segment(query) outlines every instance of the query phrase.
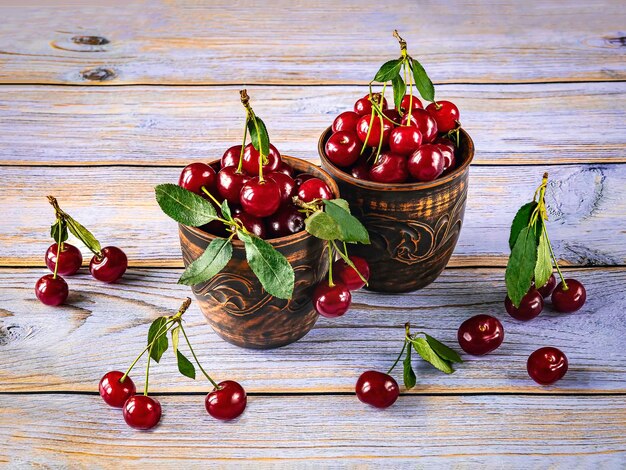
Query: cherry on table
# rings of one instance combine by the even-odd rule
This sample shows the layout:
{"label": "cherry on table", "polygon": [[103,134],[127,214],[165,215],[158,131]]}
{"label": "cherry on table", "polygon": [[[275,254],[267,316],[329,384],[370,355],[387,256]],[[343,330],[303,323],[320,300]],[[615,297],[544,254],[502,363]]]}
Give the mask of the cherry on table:
{"label": "cherry on table", "polygon": [[316,311],[321,315],[328,318],[333,318],[341,316],[346,313],[351,303],[351,294],[347,286],[341,283],[336,283],[331,287],[326,281],[322,281],[314,290],[312,298],[313,305]]}
{"label": "cherry on table", "polygon": [[467,353],[473,355],[484,355],[496,349],[502,344],[504,337],[504,330],[500,321],[496,318],[485,314],[481,314],[470,318],[462,323],[458,330],[458,342],[462,349]]}
{"label": "cherry on table", "polygon": [[[255,176],[259,174],[259,162],[260,152],[256,150],[251,143],[245,147],[244,152],[242,166],[243,170],[250,176]],[[263,172],[269,172],[275,170],[279,165],[282,160],[278,151],[272,144],[269,144],[269,151],[267,157],[267,163],[263,165]]]}
{"label": "cherry on table", "polygon": [[566,373],[568,369],[568,361],[566,355],[560,350],[554,347],[543,347],[533,352],[529,357],[527,361],[527,370],[530,377],[539,384],[544,385],[550,385],[561,379]]}
{"label": "cherry on table", "polygon": [[332,127],[332,132],[345,131],[355,131],[357,123],[361,116],[355,112],[351,111],[347,111],[338,115],[333,122]]}
{"label": "cherry on table", "polygon": [[280,188],[278,184],[272,180],[268,179],[261,181],[258,177],[254,177],[243,186],[240,196],[240,202],[243,209],[248,213],[257,217],[266,217],[276,212],[280,206],[281,202],[281,197]]}
{"label": "cherry on table", "polygon": [[393,126],[389,121],[383,118],[381,124],[381,117],[377,115],[373,116],[368,115],[361,117],[357,124],[357,134],[360,141],[366,145],[372,147],[377,147],[380,143],[382,133],[382,144],[386,146]]}
{"label": "cherry on table", "polygon": [[369,169],[368,175],[368,179],[372,181],[384,183],[403,183],[409,178],[409,171],[407,165],[407,159],[400,155],[389,152],[385,152],[380,154],[378,162]]}
{"label": "cherry on table", "polygon": [[331,162],[340,167],[346,167],[354,164],[359,157],[362,144],[359,140],[359,138],[355,131],[338,131],[331,136],[326,143],[325,146],[326,155]]}
{"label": "cherry on table", "polygon": [[[362,98],[356,101],[354,107],[354,112],[361,116],[370,115],[372,111],[372,105],[369,94],[367,94]],[[383,98],[382,106],[378,106],[382,109],[380,110],[388,109],[388,104],[386,98]],[[381,95],[377,93],[372,94],[372,99],[377,103],[379,102]]]}
{"label": "cherry on table", "polygon": [[544,298],[545,298],[551,295],[555,288],[557,283],[556,278],[552,273],[550,277],[548,280],[542,287],[538,288],[537,289],[542,296]]}
{"label": "cherry on table", "polygon": [[350,291],[362,288],[365,284],[359,275],[359,273],[367,280],[369,280],[370,272],[369,265],[365,259],[361,257],[352,255],[348,257],[357,269],[357,271],[344,260],[340,259],[334,262],[332,270],[334,278],[335,278],[345,285]]}
{"label": "cherry on table", "polygon": [[58,248],[58,244],[52,244],[47,250],[45,254],[45,262],[47,266],[51,271],[55,272],[55,267],[58,259],[59,262],[57,273],[64,276],[74,275],[79,270],[82,265],[83,257],[80,251],[75,246],[63,241],[61,254],[57,258]]}
{"label": "cherry on table", "polygon": [[44,304],[50,306],[58,306],[65,302],[68,296],[69,290],[66,281],[59,275],[55,278],[53,274],[49,274],[40,278],[35,285],[35,289],[36,297]]}
{"label": "cherry on table", "polygon": [[439,147],[432,144],[424,144],[413,153],[409,158],[407,163],[408,171],[412,177],[419,181],[425,182],[434,180],[443,173],[444,165],[444,158]]}
{"label": "cherry on table", "polygon": [[281,198],[281,204],[291,201],[295,193],[296,185],[294,179],[289,176],[277,171],[274,171],[267,174],[267,178],[275,182],[279,186]]}
{"label": "cherry on table", "polygon": [[217,191],[221,198],[226,199],[231,204],[239,204],[241,189],[250,179],[250,177],[242,173],[238,173],[236,165],[230,167],[222,168],[217,175]]}
{"label": "cherry on table", "polygon": [[162,413],[161,405],[157,399],[143,395],[132,395],[125,403],[123,407],[123,416],[126,423],[135,429],[146,430],[153,428],[159,423]]}
{"label": "cherry on table", "polygon": [[123,276],[128,266],[128,260],[126,254],[119,248],[113,246],[109,246],[102,249],[100,255],[94,255],[90,262],[89,268],[91,275],[96,279],[108,283],[113,283]]}
{"label": "cherry on table", "polygon": [[510,298],[506,295],[505,302],[505,307],[510,316],[521,321],[528,321],[535,318],[542,312],[544,305],[543,297],[537,289],[533,287],[525,294],[520,303],[519,307],[514,306]]}
{"label": "cherry on table", "polygon": [[302,231],[305,226],[305,219],[304,214],[300,212],[296,206],[290,204],[282,207],[274,214],[270,216],[266,219],[266,226],[269,238],[277,238],[290,235]]}
{"label": "cherry on table", "polygon": [[402,125],[410,124],[418,129],[422,135],[422,143],[432,143],[437,136],[438,129],[436,121],[430,114],[429,112],[423,109],[416,109],[409,113],[405,114],[402,119]]}
{"label": "cherry on table", "polygon": [[386,373],[370,370],[362,373],[356,383],[355,390],[356,394],[360,401],[369,405],[382,409],[387,408],[395,403],[399,395],[399,387],[395,379]]}
{"label": "cherry on table", "polygon": [[297,195],[303,202],[310,202],[316,199],[333,199],[334,197],[333,193],[325,182],[319,178],[313,177],[303,182],[298,189]]}
{"label": "cherry on table", "polygon": [[308,173],[300,173],[294,177],[294,180],[298,188],[306,181],[313,178],[317,178],[313,175]]}
{"label": "cherry on table", "polygon": [[221,168],[232,166],[238,166],[239,160],[241,156],[241,151],[242,145],[235,145],[226,150],[222,157],[220,161],[221,164]]}
{"label": "cherry on table", "polygon": [[213,417],[220,420],[231,420],[236,418],[242,414],[246,407],[247,403],[247,396],[245,391],[241,385],[234,381],[228,380],[219,383],[217,388],[208,394],[205,400],[205,406],[208,413]]}
{"label": "cherry on table", "polygon": [[426,109],[433,117],[437,124],[438,132],[444,133],[456,128],[460,115],[458,108],[452,102],[446,101],[437,101],[436,103],[432,103],[427,106]]}
{"label": "cherry on table", "polygon": [[120,380],[124,375],[124,373],[119,371],[110,371],[103,376],[99,383],[99,393],[102,398],[109,406],[122,408],[128,399],[136,393],[136,387],[131,378],[127,376],[122,383]]}
{"label": "cherry on table", "polygon": [[210,165],[199,162],[188,164],[184,169],[183,169],[179,178],[179,186],[197,194],[203,194],[202,187],[204,186],[209,191],[215,190],[216,178],[216,172]]}
{"label": "cherry on table", "polygon": [[389,138],[389,147],[392,152],[404,156],[408,156],[418,149],[422,142],[422,136],[418,129],[413,126],[402,126],[394,128],[390,133]]}
{"label": "cherry on table", "polygon": [[402,114],[406,114],[411,107],[411,111],[423,108],[423,104],[417,96],[405,95],[401,101],[400,109]]}
{"label": "cherry on table", "polygon": [[566,279],[558,284],[552,293],[551,299],[554,309],[562,313],[570,313],[579,310],[584,304],[586,300],[586,290],[582,283],[574,279]]}
{"label": "cherry on table", "polygon": [[[264,223],[262,219],[249,214],[239,207],[232,209],[231,214],[234,219],[238,219],[249,232],[261,238],[266,238],[266,228]],[[220,222],[223,226],[225,225]]]}

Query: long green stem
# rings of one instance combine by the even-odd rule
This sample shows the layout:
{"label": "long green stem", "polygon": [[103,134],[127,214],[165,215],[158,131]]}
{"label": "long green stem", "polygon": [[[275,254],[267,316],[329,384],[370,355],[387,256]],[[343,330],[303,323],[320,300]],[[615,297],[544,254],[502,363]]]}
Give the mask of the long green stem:
{"label": "long green stem", "polygon": [[567,291],[568,289],[565,279],[561,271],[557,260],[552,247],[551,242],[548,236],[547,231],[547,230],[544,223],[543,228],[543,233],[546,238],[546,241],[548,244],[552,259],[563,284],[563,290]]}
{"label": "long green stem", "polygon": [[149,380],[149,373],[151,358],[152,345],[151,345],[149,350],[150,352],[148,356],[148,360],[147,361],[145,379],[144,392],[144,396],[148,396]]}
{"label": "long green stem", "polygon": [[200,363],[195,353],[187,336],[184,328],[182,324],[180,324],[180,328],[185,338],[187,344],[196,363],[204,375],[215,388],[218,389],[219,385],[212,379],[204,369]]}
{"label": "long green stem", "polygon": [[402,349],[400,353],[394,363],[391,367],[387,372],[387,374],[390,374],[396,366],[397,365],[405,350],[408,342],[405,338],[405,340]]}
{"label": "long green stem", "polygon": [[344,252],[338,248],[334,240],[330,242],[332,243],[335,250],[344,261],[356,272],[362,281],[366,284],[368,284],[368,280],[360,273],[353,262],[349,258],[349,257],[347,253],[347,248],[344,241]]}
{"label": "long green stem", "polygon": [[[171,328],[175,322],[174,320],[169,320],[158,330],[153,339],[136,358],[131,364],[124,374],[120,379],[120,382],[123,382],[139,360],[147,351],[151,349],[154,344],[162,335],[167,333]],[[164,327],[166,331],[162,331]]]}
{"label": "long green stem", "polygon": [[[63,242],[61,240],[62,229],[59,227],[57,238],[57,252],[55,266],[53,274],[53,279],[57,278],[58,269],[60,257],[63,246],[62,247]],[[60,221],[62,219],[56,219]]]}
{"label": "long green stem", "polygon": [[329,286],[332,286],[331,287],[335,285],[333,281],[332,270],[333,263],[334,261],[332,253],[332,246],[330,241],[328,244],[327,242],[327,247],[329,255],[329,272],[328,270]]}
{"label": "long green stem", "polygon": [[242,164],[243,160],[244,150],[246,143],[247,136],[248,122],[248,115],[246,115],[246,119],[244,125],[244,135],[241,147],[239,160],[238,165],[236,172],[241,174],[242,170]]}

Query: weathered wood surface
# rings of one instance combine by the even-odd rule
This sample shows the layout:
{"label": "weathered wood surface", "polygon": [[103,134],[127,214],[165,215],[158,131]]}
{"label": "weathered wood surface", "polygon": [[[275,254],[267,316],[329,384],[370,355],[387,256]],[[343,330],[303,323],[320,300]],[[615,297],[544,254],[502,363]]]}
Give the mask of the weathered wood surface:
{"label": "weathered wood surface", "polygon": [[164,409],[161,425],[151,432],[137,432],[126,427],[119,410],[106,407],[97,396],[55,395],[0,396],[0,460],[10,467],[23,466],[102,468],[155,468],[224,466],[257,468],[261,465],[285,468],[328,468],[363,466],[398,468],[472,467],[505,468],[623,468],[626,458],[626,405],[622,397],[553,397],[501,396],[495,401],[493,396],[400,397],[395,406],[383,412],[367,408],[353,396],[283,397],[250,396],[247,411],[234,423],[218,423],[205,414],[203,396],[158,396]]}
{"label": "weathered wood surface", "polygon": [[[156,87],[102,88],[3,86],[0,91],[0,165],[70,165],[139,164],[149,166],[175,165],[183,166],[192,161],[220,157],[226,148],[240,142],[244,117],[237,86],[221,87]],[[591,84],[503,85],[449,85],[438,87],[439,96],[454,100],[461,110],[462,122],[475,141],[477,152],[473,164],[534,164],[626,162],[626,83],[597,83]],[[318,161],[317,141],[321,133],[341,111],[352,108],[354,101],[366,93],[366,88],[361,86],[286,87],[250,87],[254,108],[267,124],[273,142],[282,153]]]}
{"label": "weathered wood surface", "polygon": [[[487,312],[500,318],[505,328],[505,344],[493,353],[480,358],[464,355],[465,361],[454,374],[447,376],[415,359],[419,385],[409,393],[571,393],[626,392],[626,366],[623,353],[623,339],[626,335],[626,320],[619,306],[625,303],[626,268],[569,270],[567,275],[579,279],[586,285],[589,299],[582,311],[567,315],[557,314],[547,306],[541,316],[529,323],[517,322],[506,314],[503,304],[505,294],[503,269],[448,269],[435,283],[421,291],[402,295],[382,295],[360,290],[354,294],[352,307],[344,317],[331,320],[320,318],[312,331],[299,342],[277,350],[264,352],[243,350],[223,342],[207,325],[195,302],[185,315],[188,334],[205,366],[220,380],[230,378],[240,381],[248,391],[266,393],[297,392],[351,392],[360,372],[370,369],[388,370],[402,346],[404,322],[411,321],[414,331],[426,331],[460,351],[456,338],[457,328],[466,318]],[[56,308],[43,306],[34,297],[32,285],[45,271],[38,269],[1,269],[0,274],[0,391],[95,391],[100,378],[106,371],[126,368],[143,346],[150,322],[159,315],[172,314],[190,292],[189,288],[175,284],[181,271],[169,269],[131,270],[121,284],[107,285],[96,282],[87,274],[68,278],[71,293],[67,306]],[[528,378],[525,361],[532,351],[548,344],[561,348],[569,357],[570,369],[565,378],[552,387],[540,387]],[[152,370],[150,385],[155,392],[206,391],[208,384],[203,380],[194,381],[179,376],[169,351],[164,361]],[[143,382],[143,368],[140,364],[133,374],[139,387]],[[402,371],[399,367],[394,373],[401,383]]]}
{"label": "weathered wood surface", "polygon": [[[175,223],[162,213],[154,198],[153,188],[156,184],[177,181],[180,168],[168,167],[106,167],[97,169],[76,167],[3,167],[0,176],[5,223],[0,225],[0,266],[43,266],[43,254],[50,243],[49,227],[53,220],[53,212],[46,199],[47,194],[55,195],[64,209],[94,232],[104,245],[118,245],[126,251],[133,266],[183,266]],[[619,242],[626,230],[626,165],[565,165],[548,167],[509,166],[505,167],[473,167],[470,172],[470,185],[464,226],[451,265],[486,265],[505,266],[509,253],[507,241],[510,223],[517,209],[531,198],[544,170],[550,170],[551,180],[547,195],[551,220],[548,227],[557,255],[567,263],[577,265],[621,265],[626,259],[626,246]]]}
{"label": "weathered wood surface", "polygon": [[[10,83],[133,84],[142,83],[165,84],[191,83],[206,84],[242,83],[303,84],[338,83],[367,83],[374,75],[382,60],[399,56],[399,47],[390,34],[397,27],[409,43],[409,51],[419,58],[436,82],[462,82],[485,83],[503,82],[624,80],[626,76],[623,3],[617,0],[592,2],[552,1],[457,2],[447,1],[410,2],[393,0],[381,8],[379,3],[353,0],[339,2],[315,1],[299,2],[287,1],[273,2],[270,9],[265,2],[233,2],[224,0],[208,2],[179,1],[96,2],[85,0],[51,3],[29,0],[18,3],[3,4],[0,40],[0,82]],[[78,36],[98,36],[93,40],[71,40]]]}

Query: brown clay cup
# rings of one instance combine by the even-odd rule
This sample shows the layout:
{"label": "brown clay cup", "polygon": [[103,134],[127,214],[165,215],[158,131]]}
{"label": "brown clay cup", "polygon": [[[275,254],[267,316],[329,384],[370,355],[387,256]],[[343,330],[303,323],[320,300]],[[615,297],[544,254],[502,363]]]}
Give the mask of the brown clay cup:
{"label": "brown clay cup", "polygon": [[[207,321],[219,336],[228,342],[244,348],[257,349],[268,349],[277,348],[294,342],[306,335],[313,327],[318,316],[312,304],[311,299],[314,288],[324,277],[328,270],[328,257],[324,255],[324,242],[304,231],[289,236],[267,240],[270,244],[287,258],[295,272],[295,285],[292,298],[288,300],[275,298],[265,291],[247,263],[244,246],[241,241],[233,238],[233,257],[223,270],[207,282],[193,286],[192,290]],[[217,237],[196,228],[179,224],[179,234],[185,267],[202,255],[209,243]],[[310,162],[282,155],[282,159],[296,171],[309,173],[325,181],[338,198],[339,194],[337,186],[329,174]],[[216,170],[219,166],[219,159],[210,163]]]}
{"label": "brown clay cup", "polygon": [[336,182],[343,198],[349,202],[352,213],[362,222],[369,232],[371,245],[349,245],[350,253],[366,258],[370,266],[370,276],[368,289],[379,292],[392,293],[415,291],[430,284],[438,277],[448,263],[458,239],[463,221],[468,188],[469,167],[474,155],[474,145],[468,134],[461,129],[460,136],[460,147],[457,151],[457,169],[435,181],[397,184],[387,184],[357,179],[331,163],[325,153],[325,145],[332,132],[330,126],[320,137],[318,149],[323,169],[327,170]]}

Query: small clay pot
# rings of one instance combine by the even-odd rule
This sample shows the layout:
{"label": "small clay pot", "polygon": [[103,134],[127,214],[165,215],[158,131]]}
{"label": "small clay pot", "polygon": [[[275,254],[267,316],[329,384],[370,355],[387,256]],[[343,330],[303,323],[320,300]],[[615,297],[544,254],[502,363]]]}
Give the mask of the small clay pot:
{"label": "small clay pot", "polygon": [[[247,262],[243,243],[235,237],[233,241],[233,257],[223,270],[207,282],[193,286],[192,290],[206,319],[218,335],[228,342],[244,348],[259,349],[277,348],[297,341],[312,329],[318,316],[312,305],[311,298],[314,288],[326,275],[328,268],[328,256],[324,256],[324,242],[304,231],[289,236],[266,240],[288,259],[295,272],[295,286],[291,300],[278,299],[267,293],[249,267]],[[179,233],[184,263],[186,267],[201,255],[216,236],[194,227],[179,224]],[[325,181],[338,198],[339,194],[337,186],[329,175],[317,166],[307,161],[282,155],[282,159],[296,171],[309,173]],[[219,166],[219,159],[209,164],[217,170]]]}
{"label": "small clay pot", "polygon": [[431,182],[388,184],[358,179],[333,165],[325,155],[325,145],[332,132],[330,126],[320,137],[318,149],[323,169],[327,170],[336,182],[343,198],[349,202],[352,213],[364,224],[370,235],[371,245],[348,245],[351,253],[365,258],[370,266],[369,290],[391,293],[414,291],[430,284],[438,277],[448,263],[457,242],[463,221],[468,185],[469,167],[474,155],[473,141],[463,129],[460,133],[460,147],[456,153],[457,167],[450,173]]}

